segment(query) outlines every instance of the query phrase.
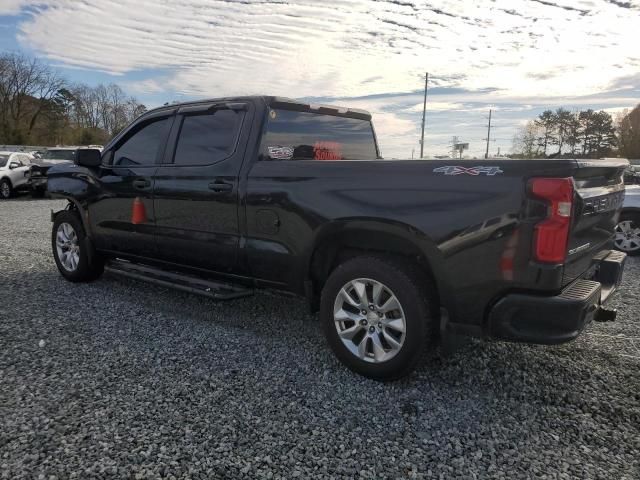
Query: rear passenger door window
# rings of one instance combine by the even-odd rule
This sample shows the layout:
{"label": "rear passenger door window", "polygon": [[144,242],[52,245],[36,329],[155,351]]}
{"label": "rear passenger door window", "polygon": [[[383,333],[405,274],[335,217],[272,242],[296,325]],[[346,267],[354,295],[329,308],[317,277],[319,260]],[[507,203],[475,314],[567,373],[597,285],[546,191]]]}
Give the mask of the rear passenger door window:
{"label": "rear passenger door window", "polygon": [[228,109],[202,114],[184,115],[178,137],[174,157],[174,164],[186,166],[210,165],[230,157],[235,151],[239,134],[244,116],[244,112]]}
{"label": "rear passenger door window", "polygon": [[370,121],[362,119],[300,111],[277,109],[270,109],[266,132],[263,137],[261,148],[261,159],[266,160],[372,160],[378,158],[373,130]]}

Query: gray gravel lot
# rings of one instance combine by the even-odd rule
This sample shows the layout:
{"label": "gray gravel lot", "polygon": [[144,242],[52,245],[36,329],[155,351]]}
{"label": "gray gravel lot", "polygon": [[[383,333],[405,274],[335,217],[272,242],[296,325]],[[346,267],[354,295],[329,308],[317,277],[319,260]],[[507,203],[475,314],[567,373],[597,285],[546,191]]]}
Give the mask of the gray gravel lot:
{"label": "gray gravel lot", "polygon": [[49,210],[65,205],[58,201],[17,199],[0,204],[0,478],[355,478],[573,478],[640,479],[640,260],[629,259],[624,285],[612,302],[620,311],[617,323],[592,325],[577,342],[555,348],[470,341],[455,357],[427,366],[404,381],[384,385],[356,376],[338,364],[326,347],[319,328],[302,301],[264,295],[223,303],[108,275],[91,284],[72,285],[60,278],[51,256]]}

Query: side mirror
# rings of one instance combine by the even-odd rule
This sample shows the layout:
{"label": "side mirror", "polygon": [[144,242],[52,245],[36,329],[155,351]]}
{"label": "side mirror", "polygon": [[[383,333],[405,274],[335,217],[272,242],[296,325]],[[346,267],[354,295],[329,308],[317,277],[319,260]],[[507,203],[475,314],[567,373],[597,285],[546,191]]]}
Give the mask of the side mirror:
{"label": "side mirror", "polygon": [[101,151],[97,149],[77,149],[75,152],[75,164],[80,166],[91,167],[97,167],[101,165]]}
{"label": "side mirror", "polygon": [[15,162],[11,162],[9,166],[9,169],[12,170],[17,168],[21,165],[19,163]]}

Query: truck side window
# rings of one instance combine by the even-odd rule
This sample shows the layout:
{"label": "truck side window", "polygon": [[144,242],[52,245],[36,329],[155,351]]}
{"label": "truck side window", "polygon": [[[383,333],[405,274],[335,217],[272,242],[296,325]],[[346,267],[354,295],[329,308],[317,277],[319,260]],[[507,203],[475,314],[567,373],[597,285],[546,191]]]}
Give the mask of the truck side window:
{"label": "truck side window", "polygon": [[212,113],[185,116],[182,122],[173,162],[178,165],[205,165],[214,163],[229,157],[235,150],[244,113],[232,110],[218,110]]}
{"label": "truck side window", "polygon": [[266,132],[263,138],[261,148],[261,159],[269,160],[375,160],[377,156],[375,140],[371,123],[367,120],[323,114],[280,109],[270,109]]}
{"label": "truck side window", "polygon": [[113,165],[124,166],[147,165],[151,165],[155,164],[159,149],[163,142],[168,120],[166,117],[152,122],[145,125],[136,131],[123,142],[115,151],[113,159]]}

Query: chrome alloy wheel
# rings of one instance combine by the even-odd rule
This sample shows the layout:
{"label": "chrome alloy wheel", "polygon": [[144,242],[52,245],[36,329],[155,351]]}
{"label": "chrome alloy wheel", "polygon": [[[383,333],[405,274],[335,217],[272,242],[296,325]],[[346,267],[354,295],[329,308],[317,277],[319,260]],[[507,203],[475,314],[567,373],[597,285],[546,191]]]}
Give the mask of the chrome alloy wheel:
{"label": "chrome alloy wheel", "polygon": [[56,234],[56,251],[61,264],[67,271],[72,272],[76,270],[78,266],[80,254],[80,249],[78,241],[78,237],[73,227],[69,223],[63,222],[58,227]]}
{"label": "chrome alloy wheel", "polygon": [[364,361],[372,363],[380,363],[392,359],[401,349],[405,340],[406,330],[405,316],[401,305],[394,293],[385,285],[375,280],[363,278],[359,278],[351,281],[344,285],[337,295],[334,304],[334,319],[337,332],[344,346],[354,355]]}
{"label": "chrome alloy wheel", "polygon": [[635,224],[632,220],[626,220],[621,222],[616,226],[614,242],[615,246],[620,250],[626,252],[634,252],[640,249],[640,225]]}

